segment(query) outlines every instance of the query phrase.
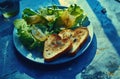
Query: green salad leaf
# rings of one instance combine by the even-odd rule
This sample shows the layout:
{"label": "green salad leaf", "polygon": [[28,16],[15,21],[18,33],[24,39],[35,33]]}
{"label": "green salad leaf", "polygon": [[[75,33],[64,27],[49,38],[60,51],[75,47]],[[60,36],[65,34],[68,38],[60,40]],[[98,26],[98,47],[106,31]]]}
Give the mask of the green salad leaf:
{"label": "green salad leaf", "polygon": [[78,7],[75,3],[74,5],[70,5],[70,7],[68,7],[68,12],[69,10],[70,14],[75,16],[83,14],[83,10],[82,10],[79,5]]}
{"label": "green salad leaf", "polygon": [[31,32],[32,31],[31,27],[33,26],[28,25],[26,21],[23,19],[16,19],[14,22],[15,28],[16,28],[18,32],[17,31],[18,35],[18,36],[21,42],[25,47],[29,49],[33,49],[37,47],[38,46],[44,47],[42,46],[41,45],[41,41],[38,42],[33,36]]}
{"label": "green salad leaf", "polygon": [[14,21],[14,24],[17,29],[19,38],[20,38],[20,40],[23,44],[24,45],[28,48],[30,48],[31,45],[34,41],[34,39],[30,32],[29,24],[28,26],[26,22],[24,19],[18,19]]}

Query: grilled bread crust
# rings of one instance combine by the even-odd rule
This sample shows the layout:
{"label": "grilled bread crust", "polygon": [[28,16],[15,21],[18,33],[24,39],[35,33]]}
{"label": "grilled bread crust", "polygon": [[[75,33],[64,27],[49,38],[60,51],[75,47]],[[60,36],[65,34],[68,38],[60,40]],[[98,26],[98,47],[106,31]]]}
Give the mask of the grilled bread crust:
{"label": "grilled bread crust", "polygon": [[87,39],[89,35],[89,32],[87,28],[85,27],[80,27],[74,30],[67,29],[60,32],[59,35],[62,39],[64,39],[69,38],[72,42],[72,49],[69,51],[70,55],[74,56],[85,42]]}

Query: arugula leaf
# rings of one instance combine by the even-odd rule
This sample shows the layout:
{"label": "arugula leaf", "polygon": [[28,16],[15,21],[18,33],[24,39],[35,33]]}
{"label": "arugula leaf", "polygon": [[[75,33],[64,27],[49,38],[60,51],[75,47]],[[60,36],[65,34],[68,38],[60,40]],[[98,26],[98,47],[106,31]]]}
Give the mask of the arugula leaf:
{"label": "arugula leaf", "polygon": [[26,20],[27,23],[29,24],[33,24],[40,23],[44,25],[48,25],[47,24],[48,21],[42,16],[38,13],[32,10],[32,9],[27,8],[25,9],[24,10],[22,16],[23,19]]}
{"label": "arugula leaf", "polygon": [[40,24],[47,25],[47,21],[48,23],[47,18],[46,20],[43,16],[39,15],[31,15],[33,16],[29,16],[25,18],[24,18],[28,24]]}
{"label": "arugula leaf", "polygon": [[87,16],[85,17],[84,18],[82,22],[83,27],[84,26],[88,26],[90,23],[90,22]]}
{"label": "arugula leaf", "polygon": [[69,10],[70,14],[75,16],[83,14],[83,10],[79,7],[81,6],[77,6],[75,3],[74,6],[72,5],[71,4],[69,8],[68,6],[68,12]]}
{"label": "arugula leaf", "polygon": [[43,52],[44,46],[44,40],[43,42],[37,41],[35,41],[30,47],[30,48],[40,51],[38,52]]}
{"label": "arugula leaf", "polygon": [[36,15],[37,13],[33,10],[29,8],[26,8],[24,9],[22,14],[24,15],[33,16],[31,15]]}
{"label": "arugula leaf", "polygon": [[35,24],[34,27],[39,27],[37,28],[41,29],[41,30],[44,34],[48,29],[48,27],[40,24]]}
{"label": "arugula leaf", "polygon": [[68,7],[68,9],[69,13],[75,17],[76,19],[73,26],[70,28],[76,28],[82,26],[88,26],[90,23],[88,17],[85,15],[84,14],[83,10],[79,7],[81,6],[77,6],[75,3],[74,5],[70,5],[70,7]]}
{"label": "arugula leaf", "polygon": [[83,21],[84,15],[82,14],[77,17],[75,23],[76,21],[76,25],[78,22],[80,26],[82,23],[82,19]]}

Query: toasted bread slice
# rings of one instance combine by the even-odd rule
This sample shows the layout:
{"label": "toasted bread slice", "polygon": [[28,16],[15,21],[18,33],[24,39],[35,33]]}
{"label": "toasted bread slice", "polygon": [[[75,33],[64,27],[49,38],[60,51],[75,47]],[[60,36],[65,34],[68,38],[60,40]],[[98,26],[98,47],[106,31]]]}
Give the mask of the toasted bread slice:
{"label": "toasted bread slice", "polygon": [[78,51],[80,48],[84,43],[88,37],[89,33],[88,29],[85,27],[81,27],[79,28],[78,28],[74,30],[69,30],[71,29],[64,30],[59,33],[59,36],[63,39],[70,38],[72,42],[72,49],[68,52],[70,52],[70,55],[75,55]]}
{"label": "toasted bread slice", "polygon": [[72,47],[72,41],[69,39],[61,39],[61,37],[56,34],[52,34],[52,36],[51,34],[45,42],[44,45],[44,49],[43,56],[46,62],[47,61],[51,61],[57,58],[63,54],[69,51]]}

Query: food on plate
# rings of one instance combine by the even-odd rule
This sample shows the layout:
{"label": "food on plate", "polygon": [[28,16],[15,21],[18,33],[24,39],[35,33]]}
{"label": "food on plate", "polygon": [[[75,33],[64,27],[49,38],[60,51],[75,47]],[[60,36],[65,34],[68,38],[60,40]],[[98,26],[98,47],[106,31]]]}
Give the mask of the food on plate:
{"label": "food on plate", "polygon": [[[38,51],[43,53],[43,56],[46,61],[51,61],[57,58],[62,54],[66,52],[69,52],[74,55],[79,49],[85,41],[87,38],[89,33],[88,32],[87,28],[83,27],[88,25],[83,25],[88,21],[89,23],[89,21],[86,15],[85,15],[83,10],[79,6],[75,4],[76,5],[70,5],[69,7],[65,7],[61,9],[61,8],[54,5],[50,7],[45,8],[41,8],[35,11],[29,8],[26,8],[23,10],[22,17],[21,19],[17,19],[14,21],[15,29],[16,27],[18,37],[21,43],[29,50],[38,50]],[[52,45],[50,44],[55,43],[55,45],[50,46]],[[62,50],[55,50],[58,49],[59,49],[59,48]],[[57,49],[55,49],[51,48],[53,47]],[[72,49],[71,46],[71,44],[72,45]],[[55,47],[54,46],[58,45]],[[72,40],[72,44],[71,43]],[[59,44],[60,42],[60,46]],[[84,35],[81,35],[82,34]],[[67,36],[64,36],[65,35]]]}
{"label": "food on plate", "polygon": [[89,33],[87,28],[85,27],[81,27],[77,28],[73,30],[69,29],[66,29],[62,31],[58,34],[54,34],[50,35],[46,41],[45,41],[44,45],[44,49],[43,56],[45,60],[46,61],[50,61],[54,60],[63,54],[67,53],[73,56],[77,53],[80,48],[84,43],[88,37]]}
{"label": "food on plate", "polygon": [[59,35],[62,39],[67,39],[65,38],[71,39],[72,43],[72,49],[69,51],[70,55],[75,55],[78,51],[80,48],[84,43],[87,39],[89,35],[89,32],[87,28],[85,27],[80,27],[74,30],[67,29],[60,32]]}
{"label": "food on plate", "polygon": [[55,34],[52,34],[52,36],[51,34],[45,42],[44,47],[43,56],[46,62],[47,61],[51,61],[57,58],[61,55],[69,51],[72,47],[72,41],[69,39],[62,39],[59,35]]}

